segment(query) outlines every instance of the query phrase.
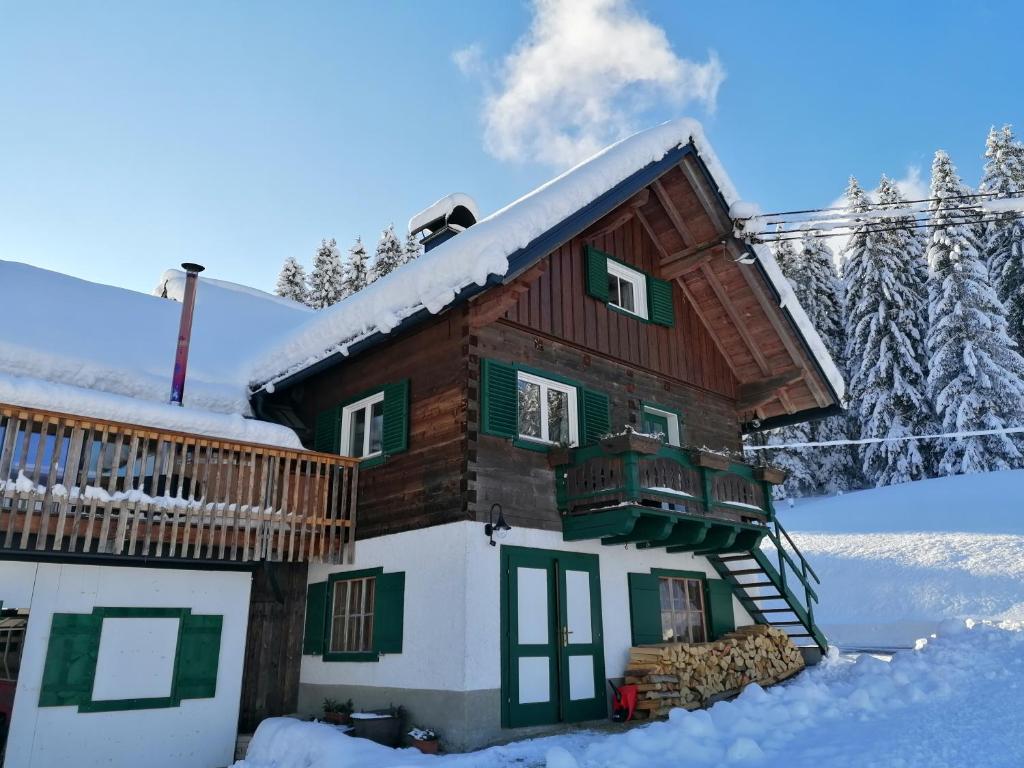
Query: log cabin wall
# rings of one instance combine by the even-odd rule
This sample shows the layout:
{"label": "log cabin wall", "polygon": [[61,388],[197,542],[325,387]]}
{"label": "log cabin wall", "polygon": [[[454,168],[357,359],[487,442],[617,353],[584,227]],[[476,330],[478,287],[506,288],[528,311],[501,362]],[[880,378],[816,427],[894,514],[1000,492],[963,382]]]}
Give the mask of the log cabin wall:
{"label": "log cabin wall", "polygon": [[728,364],[700,319],[686,300],[678,286],[673,284],[676,323],[672,328],[651,324],[612,310],[585,292],[584,248],[590,245],[648,274],[660,277],[658,252],[639,220],[633,217],[613,231],[590,237],[577,237],[557,249],[546,260],[546,266],[503,316],[507,321],[555,339],[559,339],[641,369],[733,398],[736,394],[737,383]]}
{"label": "log cabin wall", "polygon": [[408,450],[390,456],[385,463],[359,471],[357,540],[450,522],[465,517],[466,360],[464,352],[465,311],[456,307],[412,332],[390,340],[366,354],[324,372],[303,384],[298,413],[305,423],[313,426],[317,414],[365,391],[408,378],[410,396]]}
{"label": "log cabin wall", "polygon": [[481,329],[471,337],[470,371],[474,379],[470,386],[471,411],[469,441],[470,498],[478,520],[485,521],[492,503],[500,503],[509,522],[515,526],[561,530],[561,518],[556,508],[554,471],[548,466],[547,454],[514,446],[512,441],[480,433],[477,429],[479,360],[485,358],[518,363],[571,378],[585,386],[609,394],[612,430],[617,431],[627,425],[639,428],[641,401],[652,402],[678,410],[682,417],[682,443],[700,446],[737,449],[741,442],[733,401],[728,397],[635,368],[631,365],[535,334],[526,329],[500,321]]}

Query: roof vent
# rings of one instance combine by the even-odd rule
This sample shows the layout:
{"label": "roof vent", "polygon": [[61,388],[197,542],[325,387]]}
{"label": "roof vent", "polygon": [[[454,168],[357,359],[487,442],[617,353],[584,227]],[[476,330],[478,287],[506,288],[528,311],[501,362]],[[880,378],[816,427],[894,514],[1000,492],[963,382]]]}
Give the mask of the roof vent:
{"label": "roof vent", "polygon": [[442,198],[410,219],[408,226],[409,232],[413,235],[422,234],[421,241],[424,251],[428,251],[476,223],[478,216],[478,208],[474,199],[463,193],[453,193]]}

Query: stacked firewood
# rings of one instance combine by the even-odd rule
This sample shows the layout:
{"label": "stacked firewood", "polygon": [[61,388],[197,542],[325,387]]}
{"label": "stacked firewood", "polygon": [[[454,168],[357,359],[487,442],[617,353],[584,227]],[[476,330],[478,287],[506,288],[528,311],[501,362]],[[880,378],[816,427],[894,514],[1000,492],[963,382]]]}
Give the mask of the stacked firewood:
{"label": "stacked firewood", "polygon": [[631,648],[624,683],[637,685],[638,701],[635,717],[639,719],[666,715],[674,707],[697,709],[737,694],[747,685],[753,682],[766,686],[779,682],[800,671],[804,666],[802,655],[783,631],[762,624],[741,628],[712,642],[693,644],[669,644]]}

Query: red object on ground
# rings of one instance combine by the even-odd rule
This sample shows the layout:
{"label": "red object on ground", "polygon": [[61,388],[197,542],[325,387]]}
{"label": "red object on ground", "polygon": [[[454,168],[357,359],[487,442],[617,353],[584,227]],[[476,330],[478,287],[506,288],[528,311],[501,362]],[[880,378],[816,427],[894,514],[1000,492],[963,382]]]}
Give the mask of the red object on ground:
{"label": "red object on ground", "polygon": [[615,698],[614,711],[624,710],[626,713],[624,720],[628,721],[632,719],[636,708],[638,697],[637,685],[630,684],[620,686],[615,689],[616,694]]}

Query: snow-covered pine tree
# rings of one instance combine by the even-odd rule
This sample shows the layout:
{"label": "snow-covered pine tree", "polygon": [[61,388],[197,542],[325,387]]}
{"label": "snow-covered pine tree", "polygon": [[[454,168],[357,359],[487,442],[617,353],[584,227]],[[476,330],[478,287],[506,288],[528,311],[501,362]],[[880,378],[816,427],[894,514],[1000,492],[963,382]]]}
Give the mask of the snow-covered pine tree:
{"label": "snow-covered pine tree", "polygon": [[[983,261],[987,263],[997,296],[1005,306],[1010,336],[1016,342],[1018,351],[1024,350],[1024,216],[1008,212],[998,216],[997,220],[986,224],[981,235]],[[986,161],[980,191],[996,193],[1000,197],[1024,197],[1024,145],[1015,139],[1011,127],[1007,125],[1000,129],[992,128],[988,136],[985,155]]]}
{"label": "snow-covered pine tree", "polygon": [[362,244],[361,237],[358,237],[349,251],[349,257],[344,267],[343,292],[346,297],[357,292],[366,286],[369,281],[369,270],[368,255],[364,245]]}
{"label": "snow-covered pine tree", "polygon": [[[920,283],[920,272],[913,263],[920,253],[911,226],[912,218],[887,219],[892,228],[880,228],[864,240],[852,272],[857,278],[848,282],[847,326],[850,332],[847,342],[849,412],[861,438],[882,437],[902,437],[923,433],[929,424],[926,388],[923,314],[925,286]],[[858,452],[861,472],[869,484],[880,486],[922,479],[926,473],[926,463],[917,440],[869,444],[861,447]],[[883,175],[878,191],[878,202],[892,209],[906,203],[891,179]]]}
{"label": "snow-covered pine tree", "polygon": [[370,277],[371,282],[392,272],[404,263],[404,254],[402,245],[395,232],[393,224],[389,224],[382,232],[376,248],[375,258]]}
{"label": "snow-covered pine tree", "polygon": [[343,296],[343,272],[340,255],[336,241],[333,237],[330,241],[324,239],[315,254],[312,274],[309,281],[308,305],[316,309],[321,309],[337,303]]}
{"label": "snow-covered pine tree", "polygon": [[275,289],[275,293],[279,296],[290,299],[303,304],[307,303],[307,280],[304,268],[294,257],[289,256],[285,260],[278,277]]}
{"label": "snow-covered pine tree", "polygon": [[[795,267],[790,281],[802,306],[840,370],[844,370],[843,355],[845,343],[845,330],[843,319],[842,287],[836,270],[834,253],[821,237],[807,236],[802,241],[801,247],[795,258]],[[813,452],[819,492],[830,494],[850,489],[853,452],[846,446],[805,449]],[[848,434],[848,420],[845,414],[815,421],[806,425],[808,439],[815,442],[845,439]]]}
{"label": "snow-covered pine tree", "polygon": [[402,263],[407,263],[419,257],[422,252],[422,247],[420,243],[411,232],[408,232],[403,249]]}
{"label": "snow-covered pine tree", "polygon": [[[929,278],[929,326],[926,345],[929,357],[928,392],[943,431],[953,433],[974,430],[999,429],[1017,425],[1024,410],[1024,359],[1016,351],[1007,331],[1006,312],[990,283],[988,271],[979,254],[976,223],[965,221],[964,211],[956,200],[967,192],[946,152],[938,151],[933,162],[930,198],[932,232],[928,248]],[[939,453],[937,469],[939,475],[992,471],[1020,466],[1022,455],[1016,440],[1007,434],[949,439]]]}

